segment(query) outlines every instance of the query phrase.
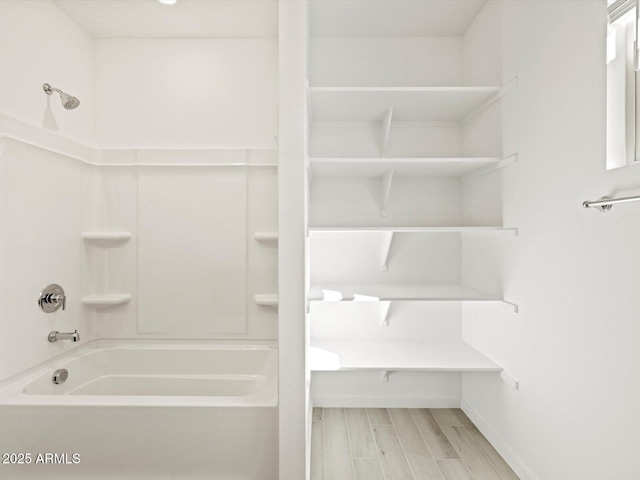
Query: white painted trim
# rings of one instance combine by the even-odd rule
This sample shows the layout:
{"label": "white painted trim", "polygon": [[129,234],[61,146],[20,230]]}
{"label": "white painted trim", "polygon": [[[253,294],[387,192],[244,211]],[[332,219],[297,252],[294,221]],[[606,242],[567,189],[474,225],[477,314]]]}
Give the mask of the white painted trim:
{"label": "white painted trim", "polygon": [[314,396],[313,401],[313,406],[321,408],[460,408],[460,398],[436,398],[430,399],[422,397],[396,397],[382,396],[378,397],[366,396]]}
{"label": "white painted trim", "polygon": [[516,454],[500,437],[478,413],[462,398],[460,407],[506,462],[522,480],[539,480]]}

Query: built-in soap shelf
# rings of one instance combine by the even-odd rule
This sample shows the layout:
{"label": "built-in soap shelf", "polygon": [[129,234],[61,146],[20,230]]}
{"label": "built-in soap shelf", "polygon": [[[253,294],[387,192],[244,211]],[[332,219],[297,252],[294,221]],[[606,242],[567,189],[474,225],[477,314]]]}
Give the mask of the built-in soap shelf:
{"label": "built-in soap shelf", "polygon": [[82,239],[86,242],[95,244],[101,246],[106,246],[124,243],[130,240],[132,236],[131,232],[125,231],[87,231],[82,233]]}
{"label": "built-in soap shelf", "polygon": [[279,299],[278,294],[254,294],[254,300],[257,305],[270,307],[274,308],[278,308]]}
{"label": "built-in soap shelf", "polygon": [[277,243],[278,242],[278,238],[279,236],[277,231],[259,231],[255,232],[254,237],[257,241],[262,242],[273,242]]}
{"label": "built-in soap shelf", "polygon": [[108,308],[129,303],[132,295],[123,293],[121,294],[96,294],[84,296],[81,300],[82,304],[90,308],[99,309]]}

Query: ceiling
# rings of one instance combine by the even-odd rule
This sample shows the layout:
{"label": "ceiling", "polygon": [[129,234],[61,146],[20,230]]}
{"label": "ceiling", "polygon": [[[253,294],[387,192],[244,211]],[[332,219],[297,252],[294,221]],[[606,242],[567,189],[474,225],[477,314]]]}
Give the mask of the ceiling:
{"label": "ceiling", "polygon": [[[70,18],[95,38],[278,38],[278,0],[178,0],[174,6],[163,5],[156,0],[53,0]],[[465,32],[487,0],[309,0],[309,7],[311,35],[315,37],[401,37],[424,36],[460,36]]]}
{"label": "ceiling", "polygon": [[278,38],[278,0],[178,0],[175,5],[169,6],[161,4],[156,0],[53,0],[56,5],[81,27],[95,38]]}
{"label": "ceiling", "polygon": [[310,0],[310,28],[312,37],[401,37],[424,36],[462,36],[477,14],[486,2],[486,0]]}

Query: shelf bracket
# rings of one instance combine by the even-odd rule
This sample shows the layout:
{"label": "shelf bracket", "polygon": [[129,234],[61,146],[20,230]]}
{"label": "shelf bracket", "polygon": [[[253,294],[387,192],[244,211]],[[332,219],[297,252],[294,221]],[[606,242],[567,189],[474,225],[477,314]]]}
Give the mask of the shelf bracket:
{"label": "shelf bracket", "polygon": [[381,381],[384,382],[389,382],[389,378],[392,372],[387,370],[384,370],[381,375]]}
{"label": "shelf bracket", "polygon": [[481,104],[475,109],[466,116],[461,122],[463,126],[503,97],[506,94],[513,89],[518,85],[518,76],[515,76],[506,84],[494,95]]}
{"label": "shelf bracket", "polygon": [[310,186],[313,181],[313,173],[309,156],[305,156],[305,164],[307,172],[308,186],[310,190]]}
{"label": "shelf bracket", "polygon": [[502,299],[502,304],[506,306],[505,307],[510,309],[513,313],[518,314],[519,312],[519,306],[516,304],[503,300]]}
{"label": "shelf bracket", "polygon": [[306,108],[307,120],[307,127],[309,130],[312,126],[313,121],[312,106],[311,96],[310,83],[308,77],[305,81],[305,90],[307,109]]}
{"label": "shelf bracket", "polygon": [[503,371],[501,371],[500,374],[500,378],[506,383],[514,389],[519,391],[519,382],[515,379]]}
{"label": "shelf bracket", "polygon": [[389,139],[394,107],[390,107],[385,114],[382,124],[382,132],[381,153],[381,157],[387,157],[388,145]]}
{"label": "shelf bracket", "polygon": [[382,179],[381,196],[381,210],[380,214],[383,218],[387,216],[387,210],[391,188],[393,179],[394,171],[392,170],[383,175]]}
{"label": "shelf bracket", "polygon": [[392,243],[394,236],[394,231],[387,232],[383,232],[382,244],[381,253],[381,271],[388,271],[388,261]]}
{"label": "shelf bracket", "polygon": [[489,166],[478,169],[467,174],[462,176],[461,179],[462,182],[472,179],[491,172],[517,163],[518,159],[518,154],[516,153],[503,158],[494,164]]}
{"label": "shelf bracket", "polygon": [[388,327],[389,323],[388,324],[391,301],[381,301],[380,303],[379,301],[380,311],[380,327]]}

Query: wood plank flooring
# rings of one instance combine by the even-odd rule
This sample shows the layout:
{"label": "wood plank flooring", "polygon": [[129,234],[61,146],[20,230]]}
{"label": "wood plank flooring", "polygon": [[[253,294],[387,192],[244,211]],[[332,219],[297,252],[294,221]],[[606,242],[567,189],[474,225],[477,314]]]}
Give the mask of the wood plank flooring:
{"label": "wood plank flooring", "polygon": [[313,415],[311,470],[311,480],[519,480],[519,478],[464,413],[459,409],[374,409],[314,408]]}

